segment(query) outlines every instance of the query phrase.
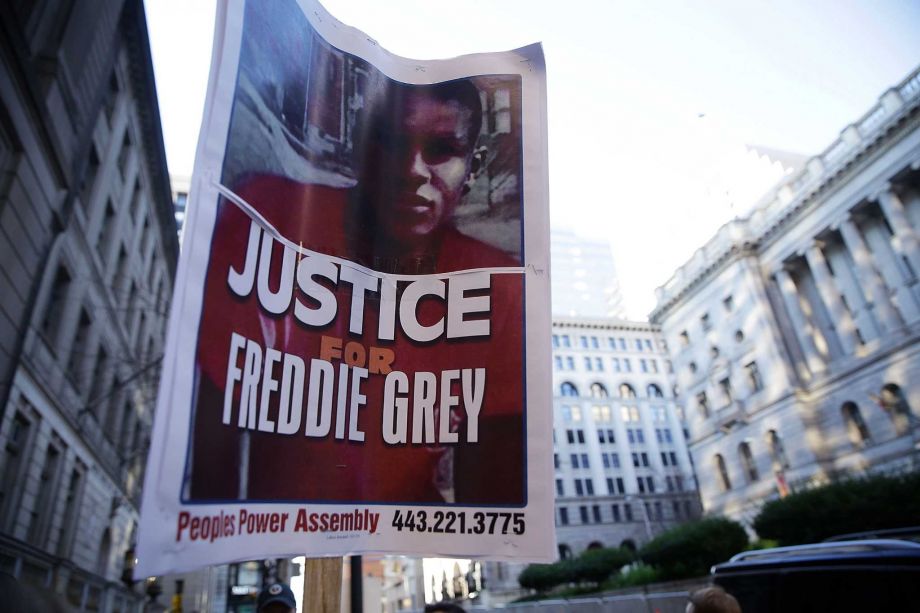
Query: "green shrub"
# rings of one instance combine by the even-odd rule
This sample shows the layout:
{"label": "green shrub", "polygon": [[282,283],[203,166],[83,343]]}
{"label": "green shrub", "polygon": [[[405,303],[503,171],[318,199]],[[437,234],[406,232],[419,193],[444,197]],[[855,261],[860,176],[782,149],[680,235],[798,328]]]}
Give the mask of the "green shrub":
{"label": "green shrub", "polygon": [[644,562],[657,568],[661,573],[661,579],[666,580],[699,576],[708,574],[712,565],[725,561],[733,555],[745,549],[748,544],[747,534],[739,524],[726,518],[709,518],[676,527],[658,536],[644,546],[640,551],[640,557]]}
{"label": "green shrub", "polygon": [[521,573],[518,578],[518,582],[522,587],[540,592],[546,592],[561,584],[572,582],[575,578],[573,564],[567,559],[550,564],[530,564]]}
{"label": "green shrub", "polygon": [[832,536],[854,532],[916,526],[920,521],[920,472],[907,475],[895,477],[880,476],[843,481],[801,492],[766,503],[752,524],[760,537],[777,540],[781,546],[817,542]]}
{"label": "green shrub", "polygon": [[605,589],[619,589],[650,584],[663,580],[660,571],[651,566],[639,564],[615,576],[603,585]]}
{"label": "green shrub", "polygon": [[633,557],[632,553],[622,548],[601,548],[587,550],[573,561],[575,580],[599,584],[606,580],[621,567],[629,563]]}

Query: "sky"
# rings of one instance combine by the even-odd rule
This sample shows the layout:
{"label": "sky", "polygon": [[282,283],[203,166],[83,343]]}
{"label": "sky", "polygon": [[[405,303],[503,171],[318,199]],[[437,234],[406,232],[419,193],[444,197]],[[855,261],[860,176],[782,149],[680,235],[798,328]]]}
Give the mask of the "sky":
{"label": "sky", "polygon": [[[454,3],[410,0],[327,0],[323,4],[334,17],[367,33],[389,51],[409,58],[428,59],[511,49],[541,40],[547,63],[550,223],[611,242],[629,318],[644,319],[655,304],[654,291],[727,221],[746,211],[783,171],[747,150],[749,144],[808,155],[821,153],[847,125],[861,117],[887,88],[897,84],[920,63],[920,3],[915,0],[809,0],[606,1],[468,0]],[[207,82],[214,20],[214,0],[145,0],[168,162],[172,174],[191,175]]]}

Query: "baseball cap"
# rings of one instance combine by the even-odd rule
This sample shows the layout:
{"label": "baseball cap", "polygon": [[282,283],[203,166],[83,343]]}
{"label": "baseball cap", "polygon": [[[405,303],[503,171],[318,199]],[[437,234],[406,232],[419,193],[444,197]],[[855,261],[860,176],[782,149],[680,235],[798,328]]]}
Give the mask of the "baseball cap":
{"label": "baseball cap", "polygon": [[296,603],[293,592],[288,585],[281,583],[274,583],[262,589],[257,600],[257,610],[261,610],[266,605],[273,603],[282,603],[291,608],[296,608]]}

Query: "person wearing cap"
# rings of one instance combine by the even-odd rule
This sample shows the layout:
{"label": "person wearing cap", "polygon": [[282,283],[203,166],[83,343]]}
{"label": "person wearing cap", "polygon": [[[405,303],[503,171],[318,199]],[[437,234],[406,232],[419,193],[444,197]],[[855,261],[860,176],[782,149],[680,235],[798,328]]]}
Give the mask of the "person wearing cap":
{"label": "person wearing cap", "polygon": [[288,585],[281,583],[273,583],[263,588],[258,596],[257,603],[257,613],[295,613],[296,609],[296,603],[293,592]]}

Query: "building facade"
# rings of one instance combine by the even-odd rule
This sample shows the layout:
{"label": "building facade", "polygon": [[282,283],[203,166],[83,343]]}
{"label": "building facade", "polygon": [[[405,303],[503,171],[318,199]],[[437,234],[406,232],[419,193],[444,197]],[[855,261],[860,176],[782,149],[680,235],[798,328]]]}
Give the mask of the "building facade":
{"label": "building facade", "polygon": [[131,591],[122,586],[123,573],[133,565],[133,545],[166,323],[166,309],[173,287],[178,246],[142,0],[81,4],[50,0],[45,2],[11,3],[0,9],[0,98],[0,312],[0,375],[0,568],[85,610],[134,610],[142,596],[142,585]]}
{"label": "building facade", "polygon": [[[656,535],[680,523],[699,517],[700,510],[693,467],[688,448],[683,410],[676,401],[671,363],[660,330],[653,324],[612,319],[556,318],[553,324],[554,487],[557,543],[560,559],[576,556],[588,548],[624,546],[635,549]],[[526,565],[486,563],[486,588],[493,602],[512,599],[521,593],[516,577]]]}
{"label": "building facade", "polygon": [[652,320],[661,326],[671,354],[691,431],[691,444],[705,510],[749,522],[766,499],[850,475],[920,469],[918,454],[920,399],[920,229],[920,72],[916,71],[882,96],[865,115],[844,129],[837,140],[770,191],[748,216],[730,221],[660,288]]}
{"label": "building facade", "polygon": [[555,228],[551,230],[552,304],[552,313],[558,317],[624,318],[623,299],[609,242],[602,240],[593,240],[582,237],[569,230]]}

